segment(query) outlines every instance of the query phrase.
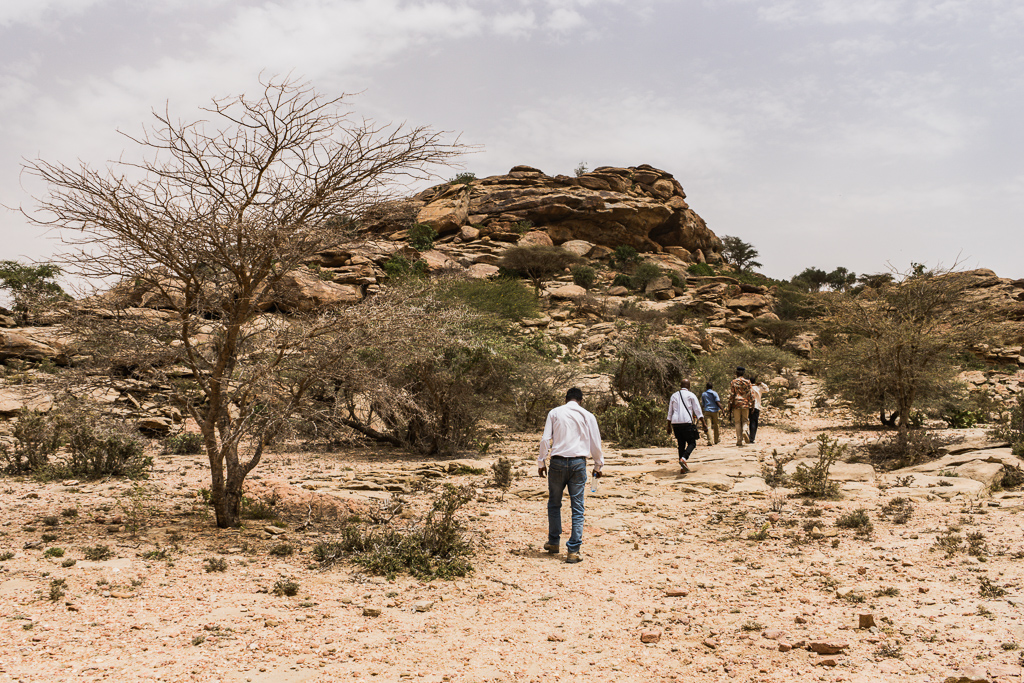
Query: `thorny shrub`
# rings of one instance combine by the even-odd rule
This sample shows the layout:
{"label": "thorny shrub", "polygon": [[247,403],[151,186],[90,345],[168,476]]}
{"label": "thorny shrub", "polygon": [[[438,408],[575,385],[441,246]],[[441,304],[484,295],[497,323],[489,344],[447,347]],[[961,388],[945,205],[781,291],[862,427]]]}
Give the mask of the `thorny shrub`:
{"label": "thorny shrub", "polygon": [[459,510],[473,498],[472,487],[456,487],[448,483],[433,502],[431,509],[422,522],[401,528],[390,525],[368,526],[353,520],[346,523],[335,540],[319,542],[312,549],[313,559],[323,567],[328,567],[347,558],[371,574],[393,577],[404,571],[425,580],[436,578],[448,579],[467,575],[473,570],[469,559],[472,549],[465,535],[465,527],[456,516]]}
{"label": "thorny shrub", "polygon": [[881,509],[881,516],[896,524],[905,524],[909,521],[914,509],[911,499],[906,497],[894,497],[887,502]]}
{"label": "thorny shrub", "polygon": [[501,500],[503,500],[505,494],[511,487],[514,480],[513,475],[513,468],[511,459],[504,457],[499,457],[499,459],[491,465],[492,479],[493,486],[501,490]]}
{"label": "thorny shrub", "polygon": [[961,441],[963,437],[945,436],[938,435],[923,429],[909,429],[898,431],[880,440],[868,449],[874,465],[885,470],[893,470],[920,464],[940,455],[940,448]]}
{"label": "thorny shrub", "polygon": [[800,462],[791,478],[792,482],[798,489],[800,494],[814,498],[825,498],[832,499],[839,496],[839,484],[829,479],[829,471],[832,465],[839,460],[846,450],[847,446],[825,434],[821,434],[817,437],[818,449],[817,457],[812,467]]}

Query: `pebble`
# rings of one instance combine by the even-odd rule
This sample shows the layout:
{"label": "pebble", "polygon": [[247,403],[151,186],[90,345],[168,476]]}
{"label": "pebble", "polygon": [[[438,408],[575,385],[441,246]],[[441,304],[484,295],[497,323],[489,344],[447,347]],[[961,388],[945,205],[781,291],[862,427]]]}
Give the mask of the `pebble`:
{"label": "pebble", "polygon": [[364,607],[362,610],[362,615],[368,617],[379,617],[382,611],[380,608],[368,607]]}
{"label": "pebble", "polygon": [[641,633],[640,639],[642,643],[657,643],[660,641],[662,633],[658,630],[646,630]]}

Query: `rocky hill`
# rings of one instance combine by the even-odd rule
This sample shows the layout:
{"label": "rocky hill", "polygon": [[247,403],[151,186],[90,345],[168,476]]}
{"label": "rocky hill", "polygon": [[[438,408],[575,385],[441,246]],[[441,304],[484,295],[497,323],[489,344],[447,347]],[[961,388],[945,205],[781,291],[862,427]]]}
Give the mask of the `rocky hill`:
{"label": "rocky hill", "polygon": [[[722,259],[722,242],[687,204],[682,186],[668,173],[643,164],[628,168],[602,167],[578,177],[548,176],[533,167],[517,166],[504,175],[441,184],[409,198],[379,206],[361,223],[351,242],[327,253],[282,280],[267,316],[285,316],[326,306],[353,305],[387,287],[386,264],[397,256],[423,263],[431,274],[456,273],[472,278],[493,277],[504,250],[516,245],[559,245],[596,268],[597,280],[588,290],[573,283],[568,272],[543,284],[540,317],[521,320],[512,334],[540,335],[562,355],[590,363],[617,356],[621,337],[616,323],[624,318],[661,317],[666,324],[656,332],[663,338],[683,340],[696,355],[730,344],[768,343],[750,324],[756,320],[775,320],[776,288],[752,284],[730,276],[731,266]],[[969,304],[985,309],[1001,324],[1000,343],[978,344],[978,356],[1003,368],[965,373],[964,378],[974,386],[1003,396],[1020,391],[1021,381],[1007,369],[1024,366],[1024,280],[1008,280],[982,268],[970,272]],[[75,354],[72,334],[53,316],[41,316],[23,327],[0,309],[0,360],[65,365]],[[116,386],[96,379],[99,385],[81,388],[157,430],[165,430],[181,415],[161,396],[163,388],[126,378]],[[115,307],[126,317],[175,316],[166,297],[140,284],[124,283],[105,295],[79,304],[81,311],[104,317]],[[638,291],[614,284],[613,250],[622,245],[631,246],[664,273]],[[48,396],[26,385],[0,389],[0,415],[11,415],[22,405],[46,406]],[[439,235],[431,248],[420,252],[408,245],[409,228],[417,224],[431,225]],[[813,352],[814,334],[804,334],[786,342],[789,349],[806,357]],[[712,263],[722,275],[698,276],[688,270],[695,263]]]}

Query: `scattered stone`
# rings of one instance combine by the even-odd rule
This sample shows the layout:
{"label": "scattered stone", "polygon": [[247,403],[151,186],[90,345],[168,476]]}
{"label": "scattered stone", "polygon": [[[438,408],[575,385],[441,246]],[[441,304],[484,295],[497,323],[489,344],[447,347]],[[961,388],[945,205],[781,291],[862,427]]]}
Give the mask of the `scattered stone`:
{"label": "scattered stone", "polygon": [[849,643],[844,641],[826,640],[814,640],[807,643],[807,649],[821,655],[828,655],[839,654],[849,647]]}
{"label": "scattered stone", "polygon": [[661,638],[661,631],[657,630],[646,630],[641,633],[640,639],[642,643],[658,643]]}
{"label": "scattered stone", "polygon": [[719,641],[715,638],[707,638],[703,640],[703,644],[710,649],[716,649],[719,645]]}
{"label": "scattered stone", "polygon": [[670,588],[666,589],[664,593],[665,597],[687,597],[689,594],[689,590],[681,588]]}
{"label": "scattered stone", "polygon": [[858,614],[859,624],[858,628],[863,629],[869,629],[875,626],[874,614],[870,613],[864,614]]}
{"label": "scattered stone", "polygon": [[944,679],[944,683],[991,683],[987,670],[983,668],[971,666],[958,671],[948,676]]}
{"label": "scattered stone", "polygon": [[818,660],[816,663],[819,666],[830,667],[834,667],[838,665],[838,660],[832,657],[826,657]]}
{"label": "scattered stone", "polygon": [[380,608],[368,607],[364,607],[362,610],[362,615],[368,617],[379,617],[383,611]]}
{"label": "scattered stone", "polygon": [[548,641],[553,642],[564,642],[565,640],[564,636],[557,634],[550,634],[547,638]]}
{"label": "scattered stone", "polygon": [[426,612],[431,610],[434,604],[432,601],[424,600],[416,601],[413,605],[414,610],[417,612]]}
{"label": "scattered stone", "polygon": [[264,527],[264,531],[269,534],[276,536],[285,534],[286,530],[272,525],[268,525]]}

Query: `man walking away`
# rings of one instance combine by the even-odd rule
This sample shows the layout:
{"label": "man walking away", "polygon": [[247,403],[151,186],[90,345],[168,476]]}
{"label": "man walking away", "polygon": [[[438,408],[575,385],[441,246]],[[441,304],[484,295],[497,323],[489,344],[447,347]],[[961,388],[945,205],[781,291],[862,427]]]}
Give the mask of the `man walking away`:
{"label": "man walking away", "polygon": [[683,380],[681,389],[673,394],[669,403],[667,418],[667,433],[674,433],[678,444],[679,463],[682,473],[690,472],[687,462],[690,455],[695,448],[699,433],[697,425],[699,421],[706,431],[706,425],[696,395],[691,392],[689,380]]}
{"label": "man walking away", "polygon": [[730,391],[729,408],[735,424],[737,447],[743,447],[744,434],[743,429],[749,418],[749,412],[753,404],[753,398],[751,392],[751,382],[744,377],[745,367],[736,367],[736,378],[730,383]]}
{"label": "man walking away", "polygon": [[753,405],[750,411],[749,418],[749,437],[750,443],[754,444],[759,423],[759,417],[762,405],[762,397],[768,390],[767,385],[759,382],[757,378],[751,377],[751,394],[753,401]]}
{"label": "man walking away", "polygon": [[719,395],[714,391],[712,383],[708,382],[706,385],[706,391],[702,393],[701,398],[702,409],[706,419],[704,427],[704,431],[708,438],[709,444],[712,443],[711,437],[708,431],[707,421],[710,421],[714,436],[713,444],[718,444],[720,440],[719,412],[721,411],[722,407]]}
{"label": "man walking away", "polygon": [[[593,476],[599,478],[604,464],[599,429],[595,416],[581,406],[582,392],[579,388],[570,388],[566,394],[566,403],[549,411],[540,443],[538,462],[538,475],[548,478],[548,541],[543,547],[550,554],[558,554],[561,532],[561,507],[564,490],[568,487],[572,518],[571,533],[566,545],[568,564],[582,561],[580,553],[584,521],[584,491],[587,479],[587,456],[591,457],[594,463]],[[547,461],[550,453],[550,466]]]}

